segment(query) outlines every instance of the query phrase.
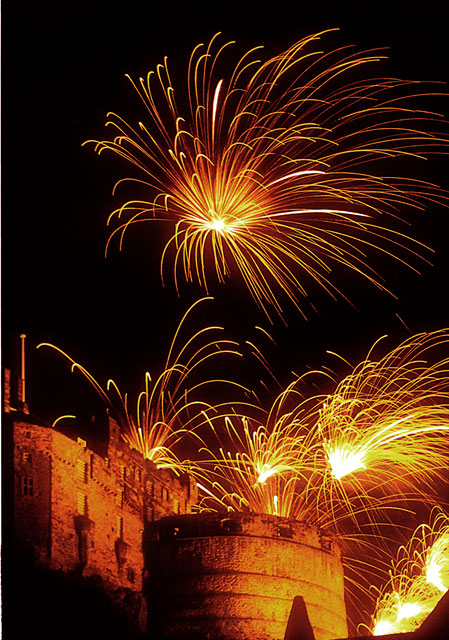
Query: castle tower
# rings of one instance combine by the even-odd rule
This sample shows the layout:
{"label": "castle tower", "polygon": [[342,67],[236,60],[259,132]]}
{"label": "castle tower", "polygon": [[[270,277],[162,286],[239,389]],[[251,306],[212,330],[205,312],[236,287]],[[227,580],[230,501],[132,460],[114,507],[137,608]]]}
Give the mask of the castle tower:
{"label": "castle tower", "polygon": [[169,640],[195,640],[200,637],[218,640],[283,640],[294,596],[303,596],[316,640],[325,640],[347,636],[343,583],[343,571],[338,547],[332,537],[324,536],[317,527],[300,522],[264,515],[234,513],[230,514],[203,514],[167,517],[153,524],[147,552],[149,565],[149,624],[151,637]]}

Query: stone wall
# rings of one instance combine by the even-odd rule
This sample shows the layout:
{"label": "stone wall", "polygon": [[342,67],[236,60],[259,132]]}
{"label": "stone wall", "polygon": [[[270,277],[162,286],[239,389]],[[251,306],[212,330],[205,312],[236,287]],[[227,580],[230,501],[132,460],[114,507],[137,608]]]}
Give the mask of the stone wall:
{"label": "stone wall", "polygon": [[48,452],[51,447],[52,435],[49,431],[28,423],[19,421],[14,423],[14,532],[16,545],[24,552],[32,553],[37,564],[48,564],[51,556],[51,462]]}
{"label": "stone wall", "polygon": [[169,469],[158,470],[155,465],[130,448],[121,440],[116,423],[111,420],[108,457],[103,457],[89,448],[86,442],[80,438],[74,440],[51,428],[16,419],[13,423],[14,437],[15,513],[15,534],[21,548],[33,554],[37,562],[52,570],[77,573],[85,577],[99,576],[105,587],[118,601],[133,600],[133,615],[136,615],[136,599],[140,602],[142,625],[146,623],[144,610],[146,603],[142,593],[145,568],[143,541],[146,523],[172,513],[189,513],[197,498],[196,484],[186,476],[178,477]]}
{"label": "stone wall", "polygon": [[154,524],[148,550],[150,574],[149,620],[152,638],[192,639],[200,637],[209,637],[215,640],[282,640],[294,597],[300,594],[304,598],[311,623],[317,640],[347,636],[343,583],[343,573],[338,546],[330,536],[323,537],[317,528],[304,523],[255,514],[200,514],[196,516],[168,517]]}

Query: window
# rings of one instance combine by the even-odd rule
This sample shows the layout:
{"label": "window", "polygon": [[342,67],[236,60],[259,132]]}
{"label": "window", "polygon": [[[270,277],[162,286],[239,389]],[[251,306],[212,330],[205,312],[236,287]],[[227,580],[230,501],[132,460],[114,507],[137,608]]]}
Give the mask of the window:
{"label": "window", "polygon": [[79,458],[77,461],[76,470],[76,476],[78,480],[84,483],[88,483],[88,464]]}
{"label": "window", "polygon": [[31,463],[32,461],[32,454],[29,452],[23,452],[22,457],[22,461],[25,462]]}
{"label": "window", "polygon": [[116,505],[121,508],[123,508],[124,500],[124,491],[120,491],[117,493],[116,500]]}
{"label": "window", "polygon": [[121,516],[117,516],[116,519],[116,528],[117,538],[123,539],[123,519]]}
{"label": "window", "polygon": [[120,474],[121,480],[125,481],[126,479],[126,466],[122,465],[120,467]]}
{"label": "window", "polygon": [[88,514],[87,495],[86,495],[81,492],[77,492],[77,510],[78,514],[83,516],[87,516]]}
{"label": "window", "polygon": [[33,496],[34,494],[34,482],[32,477],[28,476],[22,476],[21,481],[21,491],[22,495]]}
{"label": "window", "polygon": [[179,501],[175,498],[173,500],[173,512],[176,514],[180,514],[180,505]]}

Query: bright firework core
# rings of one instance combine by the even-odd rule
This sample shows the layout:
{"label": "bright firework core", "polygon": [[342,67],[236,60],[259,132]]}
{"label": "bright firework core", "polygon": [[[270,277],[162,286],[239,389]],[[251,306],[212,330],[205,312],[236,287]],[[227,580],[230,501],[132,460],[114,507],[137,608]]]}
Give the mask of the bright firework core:
{"label": "bright firework core", "polygon": [[327,455],[333,476],[338,480],[351,473],[357,470],[364,469],[367,467],[362,460],[365,454],[364,450],[355,450],[349,445],[343,445],[340,447],[332,450],[328,447]]}
{"label": "bright firework core", "polygon": [[259,475],[257,479],[257,483],[263,484],[268,478],[277,473],[277,469],[272,467],[271,468],[269,464],[264,464],[263,466],[258,468],[259,474]]}
{"label": "bright firework core", "polygon": [[207,227],[211,229],[216,231],[220,231],[220,232],[224,230],[226,226],[226,224],[224,220],[220,218],[215,218],[215,219],[208,223],[207,222]]}

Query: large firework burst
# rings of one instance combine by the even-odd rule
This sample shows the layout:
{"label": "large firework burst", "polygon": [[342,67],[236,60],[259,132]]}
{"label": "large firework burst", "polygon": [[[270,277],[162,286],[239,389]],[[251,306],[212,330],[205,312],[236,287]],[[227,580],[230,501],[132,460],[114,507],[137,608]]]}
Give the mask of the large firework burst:
{"label": "large firework burst", "polygon": [[172,235],[162,252],[161,271],[165,262],[171,261],[177,290],[182,279],[198,282],[207,291],[211,283],[235,275],[241,277],[256,302],[269,316],[283,313],[283,299],[289,299],[303,313],[302,300],[315,282],[333,296],[340,293],[332,270],[340,264],[360,273],[381,289],[387,289],[370,263],[370,246],[407,263],[422,248],[395,228],[394,219],[401,217],[403,207],[422,208],[424,202],[440,197],[438,188],[424,181],[391,175],[395,158],[421,158],[447,149],[447,137],[440,133],[441,116],[421,109],[415,99],[426,94],[419,83],[392,78],[362,79],[359,72],[385,57],[378,51],[356,53],[348,46],[325,53],[316,47],[324,31],[301,40],[283,52],[264,61],[257,59],[261,46],[249,50],[234,63],[227,62],[232,42],[221,43],[217,33],[207,45],[199,44],[192,52],[188,68],[187,95],[183,99],[171,79],[167,59],[137,82],[131,81],[145,108],[143,121],[135,125],[111,112],[108,124],[118,134],[110,140],[94,141],[98,152],[111,150],[133,165],[138,174],[122,181],[133,180],[137,195],[112,213],[108,222],[118,222],[110,237],[122,237],[130,226],[143,221],[162,221],[171,224]]}

